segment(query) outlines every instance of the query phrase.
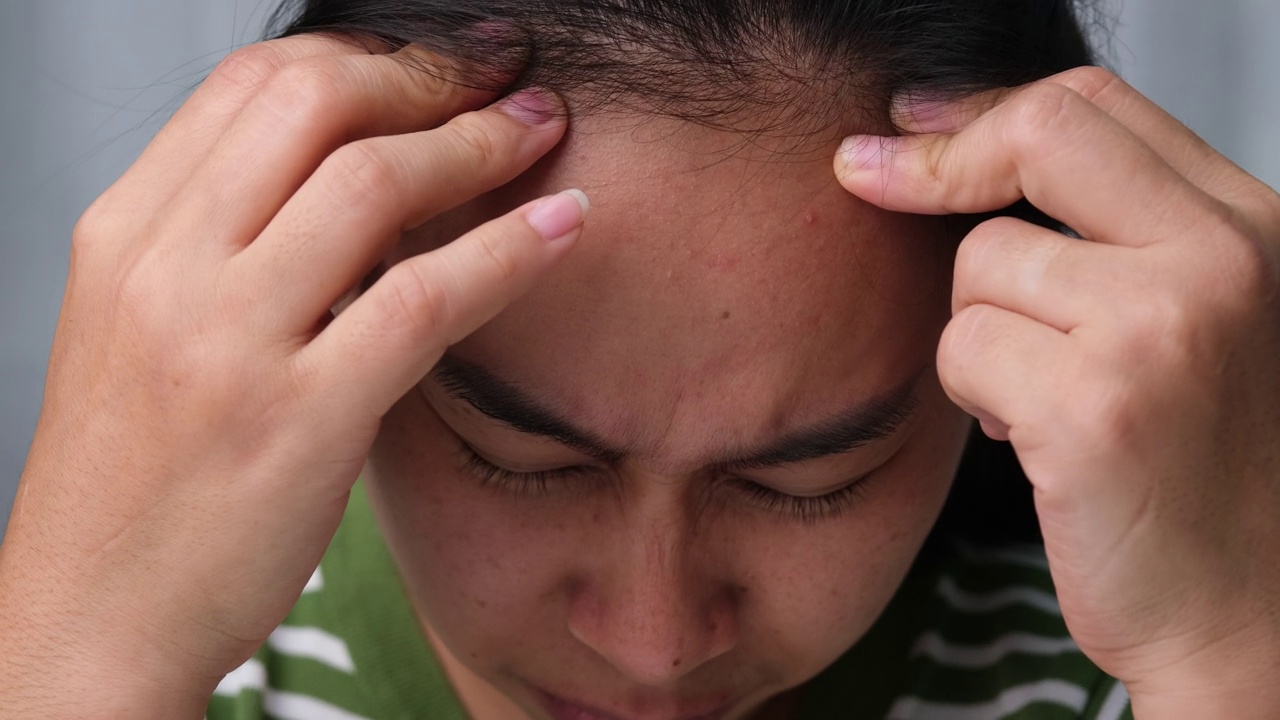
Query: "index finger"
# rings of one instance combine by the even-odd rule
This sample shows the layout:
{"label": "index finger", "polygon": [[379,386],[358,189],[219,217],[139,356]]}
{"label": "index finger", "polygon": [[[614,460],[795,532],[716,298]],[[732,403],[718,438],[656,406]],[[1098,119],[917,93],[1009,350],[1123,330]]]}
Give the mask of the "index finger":
{"label": "index finger", "polygon": [[[1244,170],[1217,151],[1189,128],[1115,74],[1103,68],[1088,66],[1065,71],[1038,82],[1058,84],[1075,91],[1130,130],[1177,172],[1211,195],[1225,198],[1241,185],[1257,181]],[[895,98],[892,115],[896,127],[909,134],[955,133],[1038,83],[1012,88],[1000,88],[952,101],[938,101],[906,95]]]}
{"label": "index finger", "polygon": [[856,136],[847,140],[836,160],[837,175],[845,189],[865,200],[889,210],[919,214],[974,214],[1000,210],[1026,197],[1034,206],[1091,240],[1138,247],[1187,234],[1189,221],[1230,214],[1224,205],[1191,184],[1130,130],[1075,91],[1054,83],[1041,83],[1025,89],[958,132],[899,137]]}

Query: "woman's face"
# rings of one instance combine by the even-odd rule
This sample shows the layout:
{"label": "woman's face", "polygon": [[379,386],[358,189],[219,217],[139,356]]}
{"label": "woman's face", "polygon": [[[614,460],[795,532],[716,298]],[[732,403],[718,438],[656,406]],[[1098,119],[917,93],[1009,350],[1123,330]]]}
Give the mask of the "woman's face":
{"label": "woman's face", "polygon": [[685,720],[743,716],[769,698],[812,677],[851,646],[873,624],[904,576],[943,504],[969,423],[942,394],[933,365],[936,342],[949,315],[950,246],[938,221],[891,215],[855,200],[836,184],[829,164],[834,144],[803,149],[667,121],[579,120],[560,150],[522,180],[459,209],[409,238],[388,262],[430,249],[480,222],[540,194],[581,186],[594,201],[585,232],[571,257],[535,291],[450,351],[444,363],[388,414],[369,464],[369,492],[420,617],[471,707],[515,705],[531,718],[559,720]]}

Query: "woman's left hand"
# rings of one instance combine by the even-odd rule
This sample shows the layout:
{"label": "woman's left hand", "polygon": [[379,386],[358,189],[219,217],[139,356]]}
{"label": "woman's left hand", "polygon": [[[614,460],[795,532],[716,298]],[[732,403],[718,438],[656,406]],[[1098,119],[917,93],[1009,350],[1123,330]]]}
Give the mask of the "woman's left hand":
{"label": "woman's left hand", "polygon": [[1084,241],[1006,217],[981,224],[962,243],[956,260],[952,318],[937,352],[940,378],[953,401],[981,420],[988,435],[1011,441],[1031,482],[1064,618],[1081,649],[1104,670],[1126,683],[1137,718],[1275,718],[1280,711],[1280,313],[1280,195],[1221,156],[1181,124],[1115,76],[1099,68],[1081,68],[1037,83],[946,104],[900,103],[895,113],[905,137],[851,137],[835,162],[842,185],[860,198],[890,210],[926,214],[990,212],[1024,198],[1079,233]]}

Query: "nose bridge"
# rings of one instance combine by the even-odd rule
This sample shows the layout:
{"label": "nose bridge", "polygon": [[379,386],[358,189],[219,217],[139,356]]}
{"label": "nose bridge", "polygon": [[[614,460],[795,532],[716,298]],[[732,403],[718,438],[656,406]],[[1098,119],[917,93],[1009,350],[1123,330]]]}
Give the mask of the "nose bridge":
{"label": "nose bridge", "polygon": [[735,604],[728,584],[719,579],[698,551],[695,512],[682,489],[666,481],[648,481],[649,487],[627,500],[620,525],[611,533],[608,556],[574,593],[569,625],[574,636],[635,681],[658,686],[669,684],[730,649],[736,640]]}

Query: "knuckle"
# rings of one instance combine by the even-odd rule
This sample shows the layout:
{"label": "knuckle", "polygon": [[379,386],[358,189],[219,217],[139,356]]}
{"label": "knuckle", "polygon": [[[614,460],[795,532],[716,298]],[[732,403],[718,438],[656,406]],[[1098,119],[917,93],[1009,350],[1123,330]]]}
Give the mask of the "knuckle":
{"label": "knuckle", "polygon": [[110,223],[110,212],[106,207],[103,200],[100,198],[89,206],[77,221],[73,228],[71,236],[71,250],[73,254],[81,254],[87,251],[91,252],[99,245],[106,242],[107,229]]}
{"label": "knuckle", "polygon": [[1054,83],[1039,83],[1019,95],[1011,105],[1009,122],[1006,140],[1021,154],[1032,154],[1044,148],[1048,139],[1060,140],[1071,127],[1075,115],[1083,98],[1070,88]]}
{"label": "knuckle", "polygon": [[159,249],[151,248],[141,254],[121,269],[116,279],[113,310],[122,317],[130,318],[149,336],[167,336],[169,329],[179,321],[179,317],[173,309],[184,305],[171,296],[175,283],[166,283],[163,279],[173,275]]}
{"label": "knuckle", "polygon": [[520,266],[503,234],[486,232],[482,233],[475,244],[475,251],[479,261],[496,271],[496,276],[502,288],[516,280],[521,273]]}
{"label": "knuckle", "polygon": [[264,85],[286,65],[285,57],[270,43],[260,43],[236,50],[220,61],[211,74],[208,81],[218,86],[226,86],[242,92],[250,92],[255,91]]}
{"label": "knuckle", "polygon": [[385,151],[375,138],[355,142],[341,147],[325,160],[319,172],[331,194],[339,201],[363,212],[378,212],[396,193],[401,186],[399,165],[393,154]]}
{"label": "knuckle", "polygon": [[393,334],[405,333],[407,342],[419,342],[436,339],[449,329],[453,309],[447,290],[443,283],[433,282],[413,262],[402,262],[389,270],[378,283],[385,286],[385,291],[381,295],[383,303],[380,309],[386,320],[384,327]]}
{"label": "knuckle", "polygon": [[967,367],[973,365],[975,360],[972,356],[976,347],[987,353],[1000,351],[991,344],[999,338],[988,337],[995,310],[992,306],[981,304],[969,305],[957,312],[945,328],[939,343],[937,357],[940,372],[953,379]]}
{"label": "knuckle", "polygon": [[322,118],[336,106],[340,104],[346,92],[348,80],[335,60],[324,57],[311,57],[287,64],[274,75],[266,85],[264,91],[285,113],[306,118]]}
{"label": "knuckle", "polygon": [[1274,249],[1269,249],[1264,239],[1255,238],[1250,232],[1237,223],[1224,226],[1220,240],[1218,257],[1221,264],[1221,278],[1215,278],[1217,287],[1229,289],[1229,297],[1235,300],[1229,308],[1232,312],[1251,314],[1262,304],[1274,299],[1280,292],[1280,259],[1275,256]]}
{"label": "knuckle", "polygon": [[989,220],[980,224],[964,238],[958,247],[955,262],[955,273],[957,281],[973,278],[979,274],[990,260],[992,254],[1000,252],[1008,243],[1008,238],[1020,230],[1020,222],[1013,218],[1001,217]]}
{"label": "knuckle", "polygon": [[427,97],[442,99],[457,92],[461,86],[451,81],[441,59],[418,49],[397,60],[404,64],[409,73],[408,77],[412,80],[413,91]]}
{"label": "knuckle", "polygon": [[445,126],[449,129],[449,136],[459,156],[469,162],[484,167],[490,166],[502,157],[501,148],[502,144],[497,131],[487,123],[480,120],[477,112],[459,117]]}
{"label": "knuckle", "polygon": [[1066,71],[1059,76],[1059,81],[1088,100],[1093,100],[1128,87],[1126,83],[1117,75],[1104,67],[1096,66],[1082,66]]}
{"label": "knuckle", "polygon": [[1163,288],[1149,288],[1144,299],[1127,309],[1117,348],[1119,361],[1136,373],[1159,376],[1180,373],[1215,364],[1214,355],[1222,344],[1218,341],[1222,328],[1214,322],[1215,311],[1208,308],[1203,301],[1194,300],[1191,294],[1170,285]]}

